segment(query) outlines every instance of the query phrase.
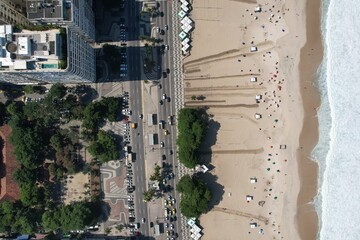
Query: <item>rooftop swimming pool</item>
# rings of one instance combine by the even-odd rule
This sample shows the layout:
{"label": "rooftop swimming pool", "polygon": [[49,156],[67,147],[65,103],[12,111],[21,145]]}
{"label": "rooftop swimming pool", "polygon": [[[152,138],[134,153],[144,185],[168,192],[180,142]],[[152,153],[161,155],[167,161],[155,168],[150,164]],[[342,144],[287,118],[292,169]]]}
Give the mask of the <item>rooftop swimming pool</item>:
{"label": "rooftop swimming pool", "polygon": [[57,69],[58,69],[58,64],[43,64],[41,65],[43,69],[54,69],[52,68]]}

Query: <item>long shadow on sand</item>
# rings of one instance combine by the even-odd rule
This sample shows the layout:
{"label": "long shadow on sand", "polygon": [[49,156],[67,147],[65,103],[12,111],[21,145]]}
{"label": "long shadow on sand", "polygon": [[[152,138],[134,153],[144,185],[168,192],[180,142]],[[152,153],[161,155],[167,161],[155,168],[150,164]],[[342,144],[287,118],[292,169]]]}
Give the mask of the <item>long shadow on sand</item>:
{"label": "long shadow on sand", "polygon": [[224,192],[224,186],[223,186],[217,182],[218,178],[217,176],[212,174],[211,171],[215,167],[211,163],[212,158],[212,154],[211,147],[215,145],[217,138],[217,134],[220,128],[220,124],[212,119],[209,119],[208,124],[209,122],[207,131],[206,136],[202,144],[200,152],[201,157],[200,159],[200,163],[206,165],[209,169],[209,171],[203,174],[200,174],[199,177],[205,182],[207,187],[209,187],[212,191],[213,196],[211,201],[209,205],[209,210],[220,203],[223,198]]}
{"label": "long shadow on sand", "polygon": [[217,134],[220,128],[220,124],[212,119],[209,119],[207,132],[204,140],[202,144],[199,153],[200,151],[200,162],[201,164],[205,164],[209,169],[210,172],[214,167],[211,163],[212,157],[212,152],[211,147],[215,145],[217,140]]}
{"label": "long shadow on sand", "polygon": [[202,174],[199,176],[205,183],[207,187],[211,189],[212,193],[212,198],[209,204],[209,211],[215,206],[219,204],[222,201],[224,193],[225,193],[224,188],[225,187],[217,182],[218,178],[217,176],[208,172],[203,174]]}

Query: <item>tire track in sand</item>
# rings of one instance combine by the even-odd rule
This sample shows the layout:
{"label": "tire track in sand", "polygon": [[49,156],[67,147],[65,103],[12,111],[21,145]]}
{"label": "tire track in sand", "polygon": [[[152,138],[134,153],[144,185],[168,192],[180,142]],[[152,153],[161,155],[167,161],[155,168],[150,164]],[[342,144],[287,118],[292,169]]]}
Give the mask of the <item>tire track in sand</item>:
{"label": "tire track in sand", "polygon": [[235,215],[247,218],[251,218],[256,219],[262,222],[266,225],[269,223],[269,219],[265,217],[261,216],[259,216],[244,212],[233,210],[227,208],[215,207],[214,207],[210,210],[213,211],[221,212],[223,213]]}
{"label": "tire track in sand", "polygon": [[244,154],[258,154],[263,152],[264,150],[264,148],[260,148],[256,149],[247,149],[223,150],[200,150],[199,153],[204,155],[219,154],[237,154],[235,153]]}

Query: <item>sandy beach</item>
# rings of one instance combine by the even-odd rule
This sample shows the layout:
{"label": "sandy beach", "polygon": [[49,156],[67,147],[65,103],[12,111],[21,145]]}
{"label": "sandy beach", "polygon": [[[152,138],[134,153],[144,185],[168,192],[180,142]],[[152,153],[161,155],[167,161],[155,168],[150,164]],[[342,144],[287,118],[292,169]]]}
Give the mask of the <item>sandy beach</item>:
{"label": "sandy beach", "polygon": [[[209,185],[215,192],[211,210],[199,219],[204,235],[202,239],[234,239],[234,233],[238,239],[315,239],[317,231],[317,217],[311,202],[316,194],[317,166],[309,157],[318,137],[316,111],[319,104],[319,97],[314,84],[317,68],[322,58],[322,50],[320,32],[320,1],[289,1],[269,0],[265,1],[237,0],[198,0],[193,2],[190,18],[195,22],[195,29],[192,35],[192,46],[191,55],[183,59],[185,107],[207,107],[211,118],[210,129],[203,150],[202,160],[209,165],[211,171],[203,177],[208,179]],[[256,11],[256,7],[261,7],[261,11]],[[200,99],[194,101],[194,96]]]}

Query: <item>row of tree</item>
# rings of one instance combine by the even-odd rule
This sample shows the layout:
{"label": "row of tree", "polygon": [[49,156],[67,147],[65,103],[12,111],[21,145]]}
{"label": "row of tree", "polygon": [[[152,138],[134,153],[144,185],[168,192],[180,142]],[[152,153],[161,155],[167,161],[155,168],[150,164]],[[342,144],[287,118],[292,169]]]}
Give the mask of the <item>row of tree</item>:
{"label": "row of tree", "polygon": [[66,233],[67,233],[73,230],[81,230],[95,222],[99,216],[100,211],[96,209],[96,205],[94,203],[82,202],[76,202],[70,205],[61,205],[53,210],[37,208],[29,208],[25,206],[20,202],[14,202],[5,201],[0,204],[0,232],[8,235],[12,233],[16,233],[31,234],[39,230],[43,229],[46,231],[53,231],[59,229]]}
{"label": "row of tree", "polygon": [[194,168],[198,164],[199,160],[199,149],[202,142],[205,136],[207,128],[207,116],[202,109],[190,109],[184,108],[179,111],[178,120],[178,129],[179,133],[178,137],[177,142],[179,149],[179,161],[189,168]]}

